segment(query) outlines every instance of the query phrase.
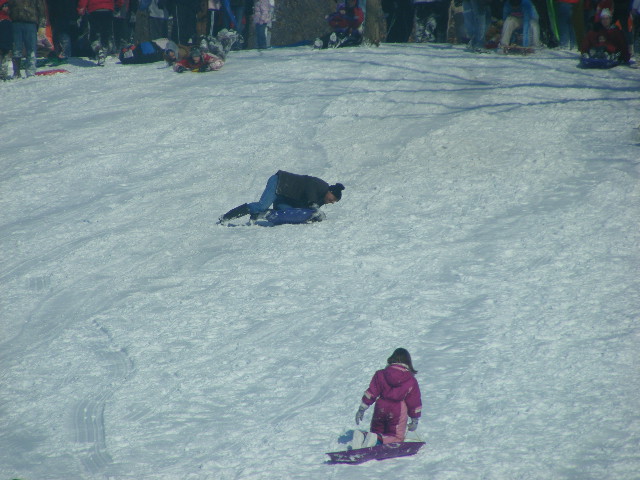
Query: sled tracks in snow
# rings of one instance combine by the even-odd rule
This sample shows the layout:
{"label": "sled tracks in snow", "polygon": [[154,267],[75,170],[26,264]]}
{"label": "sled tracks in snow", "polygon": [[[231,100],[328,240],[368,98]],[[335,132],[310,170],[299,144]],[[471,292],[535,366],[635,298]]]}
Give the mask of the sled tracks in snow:
{"label": "sled tracks in snow", "polygon": [[[77,402],[73,410],[73,429],[76,443],[89,445],[86,455],[80,459],[88,473],[95,474],[104,473],[114,461],[107,451],[104,413],[107,402],[112,396],[117,385],[127,379],[133,371],[133,363],[126,351],[122,349],[104,350],[98,354],[108,369],[108,374],[104,381],[105,388],[101,389],[94,395]],[[114,345],[113,339],[110,333],[95,320],[93,322],[99,332],[107,337],[109,347]]]}

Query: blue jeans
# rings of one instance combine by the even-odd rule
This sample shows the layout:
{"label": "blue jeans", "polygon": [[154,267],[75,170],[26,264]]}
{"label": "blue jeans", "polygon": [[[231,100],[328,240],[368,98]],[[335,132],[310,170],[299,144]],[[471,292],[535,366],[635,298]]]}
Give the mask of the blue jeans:
{"label": "blue jeans", "polygon": [[256,30],[256,41],[258,49],[267,49],[267,24],[256,24],[255,28]]}
{"label": "blue jeans", "polygon": [[266,212],[269,208],[276,200],[277,196],[276,192],[278,181],[278,177],[276,173],[268,179],[267,184],[264,191],[261,196],[260,200],[257,202],[253,202],[248,204],[249,210],[251,215],[254,215]]}
{"label": "blue jeans", "polygon": [[25,66],[25,71],[27,76],[31,76],[35,75],[36,67],[36,55],[37,33],[37,25],[33,23],[16,22],[12,22],[13,44],[13,58],[22,58],[23,49],[24,47],[26,61]]}
{"label": "blue jeans", "polygon": [[263,192],[259,201],[257,202],[248,203],[249,210],[251,215],[261,214],[267,211],[272,204],[275,210],[286,210],[284,209],[294,208],[286,203],[286,197],[281,196],[276,194],[278,182],[278,175],[274,174],[268,179],[267,184]]}
{"label": "blue jeans", "polygon": [[576,48],[576,39],[572,21],[573,9],[574,4],[563,2],[555,2],[555,6],[557,15],[558,31],[560,39],[560,46],[564,48]]}
{"label": "blue jeans", "polygon": [[491,14],[490,7],[489,5],[481,4],[480,0],[463,0],[463,7],[464,23],[467,33],[471,40],[471,46],[475,48],[483,48],[485,45],[485,36],[487,28],[490,22]]}

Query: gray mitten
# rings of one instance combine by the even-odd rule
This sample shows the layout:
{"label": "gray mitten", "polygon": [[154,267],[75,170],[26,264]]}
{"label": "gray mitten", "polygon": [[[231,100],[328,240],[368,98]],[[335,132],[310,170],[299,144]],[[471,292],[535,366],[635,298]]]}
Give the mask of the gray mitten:
{"label": "gray mitten", "polygon": [[418,426],[419,420],[419,418],[411,418],[407,428],[409,429],[407,430],[412,432],[416,430]]}
{"label": "gray mitten", "polygon": [[356,414],[355,419],[356,425],[360,425],[359,424],[362,420],[365,412],[367,408],[363,404],[358,410]]}

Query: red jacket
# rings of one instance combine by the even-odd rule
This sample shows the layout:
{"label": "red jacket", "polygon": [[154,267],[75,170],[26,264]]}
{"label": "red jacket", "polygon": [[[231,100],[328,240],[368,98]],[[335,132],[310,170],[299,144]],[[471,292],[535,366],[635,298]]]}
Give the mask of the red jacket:
{"label": "red jacket", "polygon": [[362,9],[356,6],[352,9],[347,8],[344,4],[340,4],[338,7],[336,12],[327,17],[327,21],[332,29],[337,32],[342,32],[351,33],[351,31],[358,29],[364,20],[364,14]]}
{"label": "red jacket", "polygon": [[97,10],[108,10],[113,11],[117,8],[119,9],[123,7],[124,0],[78,0],[78,6],[77,10],[80,17],[86,13],[91,13]]}

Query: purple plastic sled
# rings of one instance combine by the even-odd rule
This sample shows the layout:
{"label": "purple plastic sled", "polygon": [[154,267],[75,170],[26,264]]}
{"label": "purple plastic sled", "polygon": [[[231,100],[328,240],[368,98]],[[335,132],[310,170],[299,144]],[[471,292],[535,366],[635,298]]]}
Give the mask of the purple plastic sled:
{"label": "purple plastic sled", "polygon": [[382,460],[386,459],[412,455],[416,454],[426,442],[402,442],[398,443],[392,443],[359,449],[354,449],[345,451],[326,453],[331,459],[326,463],[333,464],[358,464],[373,460]]}

